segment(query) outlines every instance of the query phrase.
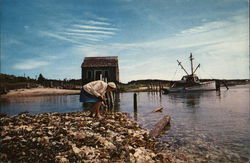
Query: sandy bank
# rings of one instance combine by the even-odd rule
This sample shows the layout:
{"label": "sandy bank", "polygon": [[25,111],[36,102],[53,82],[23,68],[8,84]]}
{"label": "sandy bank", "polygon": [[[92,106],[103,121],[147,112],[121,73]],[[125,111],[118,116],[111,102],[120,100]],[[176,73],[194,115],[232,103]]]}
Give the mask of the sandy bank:
{"label": "sandy bank", "polygon": [[158,153],[154,150],[156,143],[154,139],[149,137],[148,132],[139,127],[136,123],[129,120],[126,114],[122,113],[108,113],[105,118],[99,119],[88,117],[86,112],[79,112],[75,113],[49,113],[33,115],[27,114],[23,114],[11,117],[0,115],[0,129],[1,133],[0,138],[0,161],[7,162],[7,161],[16,162],[99,162],[168,162],[172,161],[168,154]]}
{"label": "sandy bank", "polygon": [[137,88],[131,89],[126,90],[126,92],[142,92],[150,90],[147,88],[149,87],[141,87]]}
{"label": "sandy bank", "polygon": [[30,89],[22,89],[12,90],[6,94],[0,96],[1,98],[18,97],[35,96],[52,95],[64,95],[79,94],[80,92],[80,90],[67,90],[63,89],[49,88],[34,88]]}

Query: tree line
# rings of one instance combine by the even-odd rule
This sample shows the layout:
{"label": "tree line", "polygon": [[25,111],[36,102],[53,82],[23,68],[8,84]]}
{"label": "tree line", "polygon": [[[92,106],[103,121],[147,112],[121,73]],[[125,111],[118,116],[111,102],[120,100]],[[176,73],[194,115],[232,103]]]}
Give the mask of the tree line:
{"label": "tree line", "polygon": [[37,79],[30,78],[28,75],[27,77],[21,76],[17,76],[0,73],[0,94],[7,93],[9,90],[26,88],[45,87],[57,88],[68,89],[80,89],[81,85],[81,79],[68,79],[66,78],[62,80],[50,79],[48,79],[45,77],[40,73]]}

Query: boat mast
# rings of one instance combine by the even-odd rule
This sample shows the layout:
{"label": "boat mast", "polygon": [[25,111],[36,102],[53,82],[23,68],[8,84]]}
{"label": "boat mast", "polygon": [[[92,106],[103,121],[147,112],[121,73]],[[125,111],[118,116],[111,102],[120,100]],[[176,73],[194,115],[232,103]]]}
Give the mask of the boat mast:
{"label": "boat mast", "polygon": [[179,66],[181,66],[181,67],[185,72],[188,76],[189,75],[185,69],[182,65],[181,62],[177,60]]}
{"label": "boat mast", "polygon": [[193,59],[195,58],[192,57],[192,53],[190,53],[190,57],[191,67],[191,71],[192,77],[194,73],[193,68]]}

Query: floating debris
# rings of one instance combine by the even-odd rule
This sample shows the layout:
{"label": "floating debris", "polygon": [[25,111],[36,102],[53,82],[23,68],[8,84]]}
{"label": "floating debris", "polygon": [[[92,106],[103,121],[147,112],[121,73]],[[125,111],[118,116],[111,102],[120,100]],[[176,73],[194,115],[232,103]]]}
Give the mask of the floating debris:
{"label": "floating debris", "polygon": [[48,113],[32,115],[27,113],[23,113],[19,115],[11,117],[2,115],[0,120],[0,161],[7,162],[58,162],[62,163],[83,161],[90,162],[171,162],[171,156],[168,154],[158,153],[155,151],[156,143],[155,139],[150,137],[148,131],[142,129],[137,123],[130,121],[127,114],[123,113],[107,113],[105,118],[99,119],[86,116],[90,113],[82,112],[76,112],[74,113]]}
{"label": "floating debris", "polygon": [[158,107],[153,110],[152,109],[153,114],[155,112],[162,112],[163,108],[164,107]]}

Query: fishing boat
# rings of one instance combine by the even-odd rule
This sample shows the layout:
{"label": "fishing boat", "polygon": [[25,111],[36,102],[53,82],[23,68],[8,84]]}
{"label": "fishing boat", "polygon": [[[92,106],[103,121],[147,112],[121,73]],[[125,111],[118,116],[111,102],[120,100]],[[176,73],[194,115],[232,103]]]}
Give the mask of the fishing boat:
{"label": "fishing boat", "polygon": [[186,74],[178,81],[173,82],[170,87],[166,87],[162,88],[162,89],[165,94],[172,93],[184,93],[200,91],[207,91],[216,90],[216,82],[214,81],[201,81],[195,73],[200,66],[200,63],[194,70],[193,67],[193,61],[194,59],[191,52],[189,59],[190,59],[191,64],[191,71],[190,75],[182,65],[180,61],[177,60],[179,66],[183,69]]}

